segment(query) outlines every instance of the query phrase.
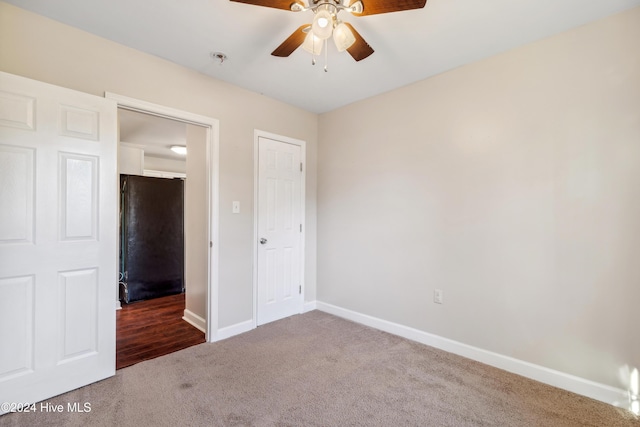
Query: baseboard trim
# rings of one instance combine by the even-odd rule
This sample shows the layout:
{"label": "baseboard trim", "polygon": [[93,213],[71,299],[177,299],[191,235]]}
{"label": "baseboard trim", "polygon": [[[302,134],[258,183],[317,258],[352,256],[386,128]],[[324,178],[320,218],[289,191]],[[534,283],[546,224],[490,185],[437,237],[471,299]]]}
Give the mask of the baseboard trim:
{"label": "baseboard trim", "polygon": [[249,331],[255,328],[253,320],[248,320],[233,325],[221,328],[218,331],[215,338],[215,341],[223,340]]}
{"label": "baseboard trim", "polygon": [[302,313],[306,313],[317,309],[317,302],[315,301],[305,301],[303,307],[303,309]]}
{"label": "baseboard trim", "polygon": [[207,333],[206,328],[207,328],[206,324],[206,320],[187,309],[185,309],[182,319],[206,334]]}
{"label": "baseboard trim", "polygon": [[[247,332],[256,328],[256,325],[253,319],[245,321],[229,326],[225,327],[218,330],[216,335],[213,342],[222,340]],[[302,314],[316,309],[316,301],[312,301],[310,302],[304,302]]]}
{"label": "baseboard trim", "polygon": [[616,406],[623,407],[628,406],[628,392],[623,390],[538,365],[472,346],[433,334],[364,314],[323,302],[317,301],[315,305],[318,310],[380,330],[396,335],[458,355],[565,390]]}

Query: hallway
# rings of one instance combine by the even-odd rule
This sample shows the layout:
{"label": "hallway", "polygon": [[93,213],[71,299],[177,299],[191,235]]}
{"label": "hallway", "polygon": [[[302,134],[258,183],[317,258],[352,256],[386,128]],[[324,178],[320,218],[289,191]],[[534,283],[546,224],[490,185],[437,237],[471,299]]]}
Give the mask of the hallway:
{"label": "hallway", "polygon": [[205,342],[205,334],[182,319],[185,306],[185,293],[128,304],[123,304],[122,309],[117,311],[116,318],[116,369],[120,369],[131,365]]}

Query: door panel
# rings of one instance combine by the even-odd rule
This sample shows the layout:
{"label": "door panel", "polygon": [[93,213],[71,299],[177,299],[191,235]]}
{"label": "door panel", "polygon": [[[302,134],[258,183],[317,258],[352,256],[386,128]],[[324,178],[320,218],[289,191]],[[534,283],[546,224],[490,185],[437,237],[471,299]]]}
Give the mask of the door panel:
{"label": "door panel", "polygon": [[301,150],[299,146],[267,138],[259,137],[258,145],[258,236],[261,240],[258,249],[257,325],[262,324],[300,313],[302,309],[301,282],[301,191],[302,173],[300,169]]}
{"label": "door panel", "polygon": [[33,201],[35,181],[34,168],[35,153],[33,149],[0,145],[0,170],[4,171],[2,175],[10,179],[4,179],[0,188],[0,198],[4,207],[0,211],[0,245],[12,243],[32,243],[34,222]]}
{"label": "door panel", "polygon": [[63,272],[59,272],[59,308],[60,330],[64,333],[60,334],[61,340],[57,345],[60,351],[59,363],[64,363],[79,357],[92,354],[97,351],[97,328],[95,322],[97,309],[96,305],[97,285],[97,269],[92,269]]}
{"label": "door panel", "polygon": [[0,352],[0,381],[8,380],[29,372],[33,367],[33,344],[34,338],[33,321],[34,300],[33,296],[34,276],[26,276],[0,279],[0,301],[11,301],[19,315],[12,317],[10,312],[4,310],[0,311],[0,335],[13,345],[12,351]]}
{"label": "door panel", "polygon": [[116,105],[113,101],[0,72],[0,257],[0,402],[36,402],[105,378],[115,373],[115,312],[114,301],[117,285],[117,226]]}
{"label": "door panel", "polygon": [[61,211],[61,240],[71,241],[76,240],[97,240],[96,229],[98,217],[97,209],[98,205],[98,186],[97,173],[99,158],[95,156],[83,156],[66,153],[60,153],[60,199],[59,203]]}

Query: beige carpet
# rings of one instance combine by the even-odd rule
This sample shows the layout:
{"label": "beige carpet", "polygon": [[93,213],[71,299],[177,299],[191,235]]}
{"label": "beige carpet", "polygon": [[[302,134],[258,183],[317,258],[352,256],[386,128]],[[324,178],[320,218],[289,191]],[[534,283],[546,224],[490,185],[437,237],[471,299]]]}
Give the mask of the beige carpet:
{"label": "beige carpet", "polygon": [[629,412],[583,397],[323,313],[315,311],[270,324],[215,344],[203,344],[120,370],[115,377],[51,399],[50,403],[66,405],[70,402],[91,403],[91,412],[82,414],[10,414],[0,417],[0,425],[17,426],[454,426],[639,426],[640,419]]}

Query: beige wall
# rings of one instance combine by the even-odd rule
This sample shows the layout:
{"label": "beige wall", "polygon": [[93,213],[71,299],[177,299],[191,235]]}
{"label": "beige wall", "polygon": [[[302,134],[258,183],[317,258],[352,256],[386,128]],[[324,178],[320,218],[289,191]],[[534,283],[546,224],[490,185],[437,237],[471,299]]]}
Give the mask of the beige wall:
{"label": "beige wall", "polygon": [[[220,124],[220,291],[219,327],[229,326],[252,318],[253,204],[253,146],[254,128],[307,141],[307,231],[313,230],[316,226],[315,197],[316,179],[314,175],[317,131],[317,115],[217,80],[177,65],[89,34],[4,3],[0,1],[0,70],[38,80],[101,96],[107,91],[218,119]],[[306,275],[307,299],[315,299],[315,282],[314,233],[307,232],[308,253]],[[231,215],[232,200],[240,200],[242,208],[241,214]]]}
{"label": "beige wall", "polygon": [[[616,387],[625,388],[617,372],[624,364],[640,367],[640,109],[640,7],[630,11],[320,116],[318,152],[318,300]],[[434,288],[444,290],[444,305],[433,304]]]}

